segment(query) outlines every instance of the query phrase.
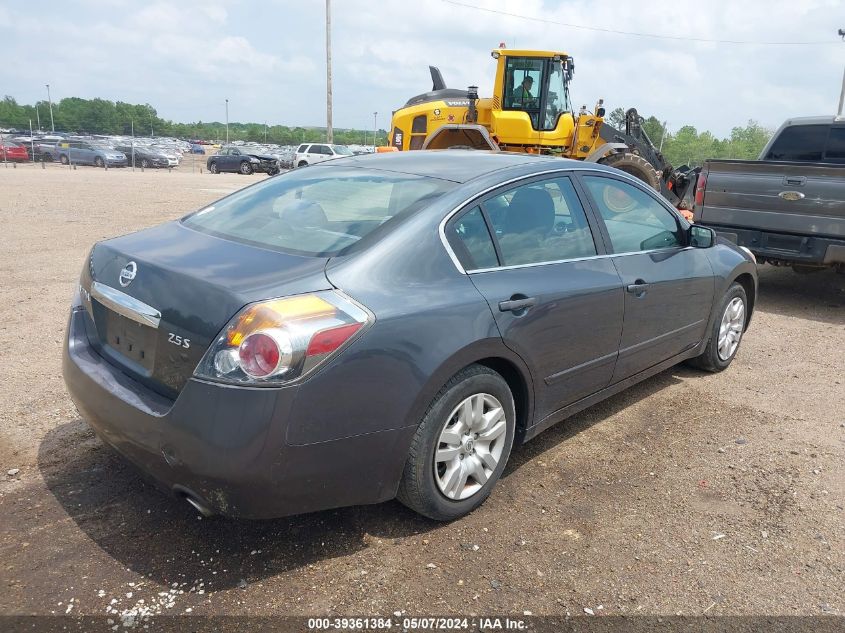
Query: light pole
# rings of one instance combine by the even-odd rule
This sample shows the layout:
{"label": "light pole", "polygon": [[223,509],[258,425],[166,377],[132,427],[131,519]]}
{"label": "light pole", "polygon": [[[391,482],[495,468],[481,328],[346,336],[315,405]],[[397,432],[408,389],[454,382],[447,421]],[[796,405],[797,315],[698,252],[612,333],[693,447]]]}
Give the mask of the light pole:
{"label": "light pole", "polygon": [[373,141],[374,153],[375,151],[376,145],[377,129],[377,111],[373,113],[374,115],[374,132]]}
{"label": "light pole", "polygon": [[[837,117],[841,118],[845,112],[845,71],[843,74],[843,82],[839,101],[838,112]],[[838,34],[845,42],[845,29],[838,29]]]}
{"label": "light pole", "polygon": [[326,58],[327,80],[327,121],[326,142],[330,144],[333,143],[332,108],[332,85],[331,62],[331,0],[326,0]]}
{"label": "light pole", "polygon": [[55,130],[53,116],[52,105],[50,93],[50,88],[49,84],[46,84],[50,114],[51,126],[51,130],[54,134]]}
{"label": "light pole", "polygon": [[226,144],[230,143],[229,142],[229,129],[228,110],[228,106],[229,100],[227,99],[229,98],[225,99],[225,110],[226,132]]}
{"label": "light pole", "polygon": [[154,134],[153,125],[153,110],[151,106],[148,106],[148,109],[150,117],[150,123],[151,129],[150,138],[153,138]]}
{"label": "light pole", "polygon": [[37,104],[35,107],[37,119],[37,128],[40,132],[41,130],[40,115]]}

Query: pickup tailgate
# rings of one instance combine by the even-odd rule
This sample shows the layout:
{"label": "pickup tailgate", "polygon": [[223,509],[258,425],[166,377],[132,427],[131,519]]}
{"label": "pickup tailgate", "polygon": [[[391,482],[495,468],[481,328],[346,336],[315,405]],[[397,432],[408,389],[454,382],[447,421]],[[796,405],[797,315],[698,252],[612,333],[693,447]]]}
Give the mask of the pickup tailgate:
{"label": "pickup tailgate", "polygon": [[774,161],[710,160],[705,165],[707,176],[703,204],[695,208],[695,221],[709,225],[804,235],[845,239],[845,166]]}

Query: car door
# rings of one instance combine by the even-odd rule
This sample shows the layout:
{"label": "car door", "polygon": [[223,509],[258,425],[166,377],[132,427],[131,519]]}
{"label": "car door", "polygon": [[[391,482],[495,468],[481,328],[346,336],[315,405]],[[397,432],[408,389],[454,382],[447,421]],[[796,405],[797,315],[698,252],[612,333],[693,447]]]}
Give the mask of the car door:
{"label": "car door", "polygon": [[447,224],[447,237],[476,287],[487,300],[505,344],[520,355],[532,372],[535,389],[535,413],[537,422],[567,405],[600,390],[609,384],[613,374],[622,328],[624,299],[621,281],[611,260],[603,256],[603,244],[594,240],[593,230],[573,181],[567,175],[528,180],[495,192]]}
{"label": "car door", "polygon": [[94,160],[95,152],[92,146],[91,147],[88,143],[80,142],[75,147],[76,156],[74,162],[79,164],[94,165]]}
{"label": "car door", "polygon": [[624,326],[613,382],[617,382],[681,353],[698,344],[704,337],[713,302],[715,281],[711,265],[703,249],[692,248],[687,243],[687,223],[665,204],[656,192],[613,175],[583,172],[580,176],[601,225],[602,231],[625,290]]}
{"label": "car door", "polygon": [[327,146],[323,145],[312,145],[310,150],[309,157],[309,161],[314,163],[323,161],[327,159],[330,155],[330,151]]}

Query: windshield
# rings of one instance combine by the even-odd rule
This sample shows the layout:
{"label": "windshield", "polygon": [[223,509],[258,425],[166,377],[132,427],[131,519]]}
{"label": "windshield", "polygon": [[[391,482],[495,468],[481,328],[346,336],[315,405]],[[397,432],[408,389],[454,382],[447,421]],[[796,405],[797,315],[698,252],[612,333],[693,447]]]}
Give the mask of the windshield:
{"label": "windshield", "polygon": [[343,145],[332,145],[333,148],[336,154],[345,155],[353,155],[353,153],[347,146]]}
{"label": "windshield", "polygon": [[399,174],[368,169],[335,167],[298,170],[272,178],[236,193],[183,219],[186,226],[223,237],[297,254],[316,256],[330,256],[343,253],[380,227],[388,225],[426,205],[454,186],[452,182],[406,174]]}

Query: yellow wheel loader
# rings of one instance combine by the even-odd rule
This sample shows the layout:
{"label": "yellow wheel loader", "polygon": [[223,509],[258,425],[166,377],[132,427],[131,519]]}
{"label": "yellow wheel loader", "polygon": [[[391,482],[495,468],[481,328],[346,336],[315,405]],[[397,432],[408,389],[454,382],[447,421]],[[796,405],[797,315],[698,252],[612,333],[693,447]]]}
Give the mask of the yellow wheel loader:
{"label": "yellow wheel loader", "polygon": [[687,167],[672,169],[641,127],[642,119],[634,108],[626,112],[625,130],[617,130],[604,122],[605,108],[601,99],[591,113],[584,105],[576,115],[570,98],[569,87],[574,71],[574,59],[564,52],[529,50],[510,50],[502,46],[490,53],[497,63],[493,97],[479,99],[477,87],[471,86],[466,90],[447,88],[439,70],[430,66],[432,90],[414,97],[393,114],[389,142],[398,151],[455,148],[492,150],[544,154],[607,164],[633,175],[661,192],[675,205],[685,209],[690,202],[687,192],[695,174]]}

